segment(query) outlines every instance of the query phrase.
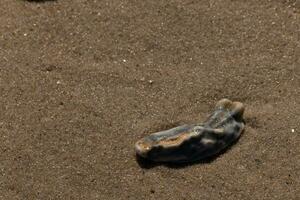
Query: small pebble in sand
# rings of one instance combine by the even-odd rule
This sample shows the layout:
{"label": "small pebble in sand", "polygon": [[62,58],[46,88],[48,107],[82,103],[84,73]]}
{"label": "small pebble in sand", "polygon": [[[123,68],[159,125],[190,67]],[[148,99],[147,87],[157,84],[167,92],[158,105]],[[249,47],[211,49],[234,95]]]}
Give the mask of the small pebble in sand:
{"label": "small pebble in sand", "polygon": [[151,84],[155,81],[152,80],[147,81]]}
{"label": "small pebble in sand", "polygon": [[295,129],[291,129],[291,132],[294,133],[295,131]]}
{"label": "small pebble in sand", "polygon": [[61,84],[61,81],[58,80],[56,83],[59,84]]}

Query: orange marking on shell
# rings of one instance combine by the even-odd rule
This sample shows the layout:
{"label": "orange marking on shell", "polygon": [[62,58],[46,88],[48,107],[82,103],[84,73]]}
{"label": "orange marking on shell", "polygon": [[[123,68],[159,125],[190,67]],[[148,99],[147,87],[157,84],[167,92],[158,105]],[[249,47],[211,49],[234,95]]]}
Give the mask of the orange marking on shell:
{"label": "orange marking on shell", "polygon": [[183,142],[187,139],[190,138],[190,133],[188,132],[184,132],[186,133],[183,133],[175,137],[166,138],[165,140],[162,140],[158,143],[164,146],[175,146],[182,143]]}
{"label": "orange marking on shell", "polygon": [[138,140],[137,145],[139,145],[139,147],[145,150],[149,150],[151,146],[151,145],[142,141],[139,141]]}

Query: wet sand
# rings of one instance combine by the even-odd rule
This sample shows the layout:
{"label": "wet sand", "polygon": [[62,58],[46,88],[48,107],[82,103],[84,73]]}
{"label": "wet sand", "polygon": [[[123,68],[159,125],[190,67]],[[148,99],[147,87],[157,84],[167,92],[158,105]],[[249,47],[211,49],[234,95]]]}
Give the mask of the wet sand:
{"label": "wet sand", "polygon": [[[153,1],[105,0],[101,1],[69,0],[30,2],[19,0],[2,0],[0,6],[0,157],[0,199],[176,199],[180,200],[201,199],[299,199],[300,195],[300,125],[300,2],[284,0],[263,1],[259,0],[242,1],[219,0],[211,1],[171,0]],[[134,155],[134,142],[149,133],[186,123],[203,121],[212,110],[216,102],[222,98],[243,102],[246,106],[245,116],[246,128],[240,140],[230,149],[211,161],[183,166],[149,165],[139,165]]]}

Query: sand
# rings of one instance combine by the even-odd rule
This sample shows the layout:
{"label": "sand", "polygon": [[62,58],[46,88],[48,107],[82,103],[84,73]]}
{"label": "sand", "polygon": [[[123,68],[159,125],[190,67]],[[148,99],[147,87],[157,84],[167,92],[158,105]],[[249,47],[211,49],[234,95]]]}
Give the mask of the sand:
{"label": "sand", "polygon": [[[284,0],[209,0],[198,1],[162,0],[104,0],[100,1],[84,0],[66,0],[31,2],[19,0],[1,0],[0,9],[0,109],[0,199],[161,199],[188,200],[213,199],[286,199],[300,199],[300,45],[300,2]],[[243,102],[246,106],[245,118],[246,128],[241,138],[233,147],[210,162],[176,167],[161,165],[143,167],[135,160],[134,143],[149,133],[182,124],[203,121],[212,110],[215,104],[221,97]]]}

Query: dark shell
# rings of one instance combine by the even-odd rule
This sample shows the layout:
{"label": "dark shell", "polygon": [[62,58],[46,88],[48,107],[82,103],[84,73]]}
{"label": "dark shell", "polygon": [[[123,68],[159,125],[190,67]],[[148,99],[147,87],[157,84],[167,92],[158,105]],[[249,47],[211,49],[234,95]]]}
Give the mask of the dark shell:
{"label": "dark shell", "polygon": [[233,102],[227,99],[222,99],[217,103],[215,111],[212,113],[204,123],[192,125],[184,125],[167,130],[151,134],[148,136],[138,141],[135,146],[137,155],[153,161],[164,162],[191,162],[207,158],[215,155],[234,143],[239,137],[244,128],[243,116],[244,108],[243,104],[239,102]]}

